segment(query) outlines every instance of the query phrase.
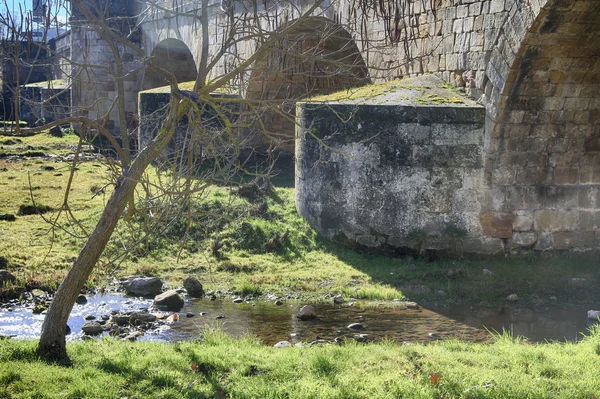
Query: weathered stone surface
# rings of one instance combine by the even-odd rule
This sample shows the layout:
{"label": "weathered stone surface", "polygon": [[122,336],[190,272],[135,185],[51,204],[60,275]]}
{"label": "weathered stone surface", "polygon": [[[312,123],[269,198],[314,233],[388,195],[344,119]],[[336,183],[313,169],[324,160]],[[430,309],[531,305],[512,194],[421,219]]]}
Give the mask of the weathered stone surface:
{"label": "weathered stone surface", "polygon": [[[457,97],[455,92],[441,92],[439,79],[423,76],[406,82],[406,86],[387,91],[380,97],[366,98],[328,103],[327,107],[313,103],[299,103],[297,109],[300,125],[305,123],[311,134],[300,134],[297,150],[296,174],[297,180],[296,202],[299,211],[325,236],[374,248],[385,244],[391,246],[414,246],[408,238],[412,233],[422,231],[430,237],[443,237],[437,240],[428,239],[424,248],[445,248],[443,236],[450,225],[470,230],[479,228],[473,225],[473,215],[479,213],[478,185],[483,183],[482,165],[484,128],[484,110],[463,97],[454,102],[445,102],[443,98]],[[410,85],[425,86],[437,94],[428,96],[412,89]],[[352,123],[343,123],[334,116],[348,113],[353,114]],[[324,140],[326,145],[339,151],[324,151],[320,140]],[[469,188],[461,189],[465,173]],[[427,98],[437,98],[439,102],[429,103]],[[371,138],[374,126],[378,134]]]}
{"label": "weathered stone surface", "polygon": [[82,331],[87,335],[97,335],[102,333],[103,329],[102,325],[97,322],[93,321],[89,322],[86,322],[82,327]]}
{"label": "weathered stone surface", "polygon": [[533,232],[517,232],[513,233],[512,238],[513,243],[521,247],[530,247],[534,245],[537,240],[537,233]]}
{"label": "weathered stone surface", "polygon": [[170,290],[158,295],[154,299],[154,306],[158,308],[173,311],[177,311],[181,309],[184,305],[184,301],[182,297],[174,290]]}
{"label": "weathered stone surface", "polygon": [[122,284],[128,294],[138,296],[144,296],[148,297],[157,295],[161,292],[163,283],[160,278],[156,277],[151,277],[145,278],[137,277],[132,279]]}
{"label": "weathered stone surface", "polygon": [[317,317],[317,314],[315,308],[311,305],[304,305],[300,310],[296,317],[299,319],[304,321],[313,319]]}
{"label": "weathered stone surface", "polygon": [[509,213],[491,212],[480,214],[480,220],[483,232],[486,236],[497,238],[512,238],[512,223],[513,215]]}
{"label": "weathered stone surface", "polygon": [[587,313],[587,318],[591,320],[595,320],[600,318],[600,310],[589,310]]}
{"label": "weathered stone surface", "polygon": [[187,292],[190,297],[199,298],[203,297],[204,293],[203,286],[197,278],[193,276],[189,276],[183,281],[183,285]]}
{"label": "weathered stone surface", "polygon": [[534,221],[532,217],[528,216],[516,215],[513,220],[512,225],[512,226],[513,231],[522,232],[532,231]]}
{"label": "weathered stone surface", "polygon": [[515,302],[519,300],[518,296],[516,294],[512,294],[506,297],[507,301],[511,302]]}
{"label": "weathered stone surface", "polygon": [[290,347],[293,345],[288,341],[280,341],[273,346],[276,348],[285,348]]}
{"label": "weathered stone surface", "polygon": [[578,212],[558,210],[544,210],[536,213],[535,218],[535,226],[536,230],[553,232],[557,231],[572,230],[576,230],[579,221]]}

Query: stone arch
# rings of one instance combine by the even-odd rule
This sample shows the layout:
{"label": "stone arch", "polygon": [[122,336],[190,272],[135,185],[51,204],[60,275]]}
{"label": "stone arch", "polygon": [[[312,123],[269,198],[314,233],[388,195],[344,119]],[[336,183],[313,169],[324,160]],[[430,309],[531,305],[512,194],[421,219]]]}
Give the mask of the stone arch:
{"label": "stone arch", "polygon": [[[292,21],[282,26],[281,29],[297,24],[262,58],[255,63],[250,75],[250,82],[246,92],[247,105],[245,111],[249,116],[248,134],[252,143],[274,146],[292,153],[294,148],[295,114],[295,102],[299,99],[320,94],[326,94],[345,89],[361,86],[369,82],[368,69],[357,46],[352,37],[342,26],[326,18],[320,17],[312,17],[300,22]],[[268,109],[276,106],[276,111]]]}
{"label": "stone arch", "polygon": [[[158,43],[152,52],[151,56],[155,65],[170,72],[176,77],[178,82],[192,81],[196,79],[197,71],[193,55],[188,47],[183,41],[175,39],[165,39]],[[169,84],[168,80],[159,72],[147,67],[145,71],[141,88],[142,90],[146,90],[167,85]]]}
{"label": "stone arch", "polygon": [[505,31],[492,55],[486,71],[489,81],[486,87],[488,117],[485,179],[488,188],[482,201],[482,227],[485,235],[512,240],[513,247],[533,247],[540,250],[597,249],[600,235],[600,4],[595,0],[542,0],[543,5],[519,10],[523,2],[517,2],[507,21]]}

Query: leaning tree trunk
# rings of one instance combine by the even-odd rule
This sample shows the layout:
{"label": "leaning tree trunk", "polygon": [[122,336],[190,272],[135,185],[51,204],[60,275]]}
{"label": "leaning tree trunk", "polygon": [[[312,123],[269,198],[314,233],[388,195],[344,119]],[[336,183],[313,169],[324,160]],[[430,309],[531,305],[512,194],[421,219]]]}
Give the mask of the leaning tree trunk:
{"label": "leaning tree trunk", "polygon": [[49,308],[43,323],[39,344],[37,350],[39,356],[48,360],[68,360],[66,349],[66,328],[68,319],[76,299],[100,257],[112,234],[136,186],[147,166],[163,151],[174,132],[181,113],[181,109],[177,101],[172,101],[172,106],[164,124],[157,136],[135,159],[131,165],[118,180],[114,190],[97,224],[77,258],[60,285]]}

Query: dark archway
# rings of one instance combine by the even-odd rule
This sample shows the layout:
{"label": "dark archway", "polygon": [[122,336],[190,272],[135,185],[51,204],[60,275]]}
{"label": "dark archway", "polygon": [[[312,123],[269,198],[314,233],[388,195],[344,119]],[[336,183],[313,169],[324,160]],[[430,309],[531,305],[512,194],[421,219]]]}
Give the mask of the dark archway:
{"label": "dark archway", "polygon": [[[488,145],[486,165],[486,177],[491,191],[484,202],[484,212],[495,213],[494,218],[487,218],[512,229],[512,239],[539,249],[597,249],[600,236],[600,4],[594,0],[553,0],[548,1],[523,37],[506,77],[506,82],[498,98],[498,115],[488,132]],[[505,230],[490,228],[487,232]],[[506,52],[510,51],[508,44],[504,43]]]}
{"label": "dark archway", "polygon": [[[162,41],[156,46],[151,55],[153,63],[157,66],[168,71],[176,77],[178,82],[192,81],[196,79],[197,70],[192,53],[184,42],[176,39],[167,39]],[[169,84],[168,80],[159,72],[148,67],[145,72],[141,90],[146,90],[167,85]]]}
{"label": "dark archway", "polygon": [[249,134],[253,143],[273,146],[292,152],[294,148],[295,114],[295,104],[297,100],[319,94],[325,94],[349,88],[361,86],[369,82],[367,68],[359,50],[350,34],[340,25],[325,18],[313,17],[301,22],[291,22],[285,25],[298,24],[278,42],[268,54],[254,65],[246,97],[248,102],[246,111],[249,115]]}

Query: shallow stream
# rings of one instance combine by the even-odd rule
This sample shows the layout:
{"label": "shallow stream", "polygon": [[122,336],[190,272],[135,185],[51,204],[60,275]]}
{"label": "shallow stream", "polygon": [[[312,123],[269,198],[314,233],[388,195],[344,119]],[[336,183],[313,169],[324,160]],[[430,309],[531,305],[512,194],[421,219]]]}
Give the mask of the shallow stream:
{"label": "shallow stream", "polygon": [[[369,340],[376,341],[385,338],[399,342],[424,342],[452,337],[467,341],[482,342],[489,339],[491,331],[509,331],[513,334],[526,337],[535,343],[547,340],[574,341],[580,339],[588,329],[587,308],[551,308],[541,310],[511,306],[492,308],[461,306],[450,306],[434,309],[427,308],[402,310],[383,306],[363,309],[346,305],[322,304],[315,305],[318,316],[315,320],[301,321],[296,318],[300,305],[286,303],[279,307],[271,302],[254,301],[250,303],[235,304],[228,300],[188,299],[179,314],[179,321],[146,332],[142,339],[158,340],[171,342],[196,339],[206,327],[218,327],[235,337],[248,333],[257,337],[262,343],[271,345],[284,340],[292,342],[309,342],[318,338],[331,340],[337,337],[354,337],[358,334],[367,334]],[[113,310],[127,311],[151,308],[152,300],[128,297],[118,292],[102,295],[89,295],[87,304],[75,305],[68,323],[72,331],[68,340],[78,340],[84,335],[81,330],[86,315],[93,315],[100,319],[102,315],[110,315]],[[31,307],[16,307],[0,309],[0,334],[23,338],[35,338],[39,336],[44,314],[33,314]],[[360,323],[364,328],[357,331],[346,328],[352,323]],[[194,317],[186,317],[189,312]]]}

